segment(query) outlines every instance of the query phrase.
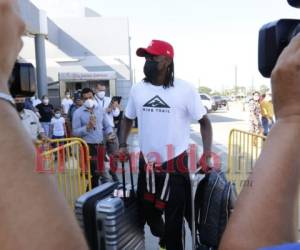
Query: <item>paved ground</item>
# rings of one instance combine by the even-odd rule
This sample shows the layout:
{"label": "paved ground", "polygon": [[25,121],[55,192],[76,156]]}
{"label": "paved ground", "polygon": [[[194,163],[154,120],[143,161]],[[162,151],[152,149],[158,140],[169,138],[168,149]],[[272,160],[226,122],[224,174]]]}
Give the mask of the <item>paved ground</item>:
{"label": "paved ground", "polygon": [[[243,110],[243,106],[242,103],[229,103],[229,111],[223,110],[219,110],[215,112],[209,113],[210,118],[213,126],[213,132],[214,146],[217,147],[224,149],[222,150],[227,150],[228,145],[228,139],[230,131],[234,128],[246,131],[248,131],[249,127],[248,118],[249,120],[249,113]],[[198,133],[199,129],[199,125],[193,123],[191,127],[194,132]]]}
{"label": "paved ground", "polygon": [[[222,168],[225,169],[227,165],[227,148],[228,138],[230,130],[234,128],[239,129],[246,130],[248,129],[248,125],[247,121],[248,117],[248,113],[243,111],[243,107],[242,104],[236,103],[231,103],[229,111],[222,110],[215,112],[209,114],[213,127],[214,138],[213,151],[219,155],[221,159],[222,164]],[[191,144],[196,144],[198,149],[198,155],[202,155],[202,140],[199,132],[201,127],[196,123],[191,125]],[[159,249],[158,244],[158,239],[152,236],[150,232],[148,227],[146,226],[145,230],[146,242],[146,250],[154,250]],[[136,134],[133,134],[130,138],[129,143],[131,152],[133,151],[138,152],[138,139]],[[191,244],[191,237],[190,232],[188,228],[186,228],[186,249],[192,249]],[[136,181],[137,174],[135,174],[135,179]]]}

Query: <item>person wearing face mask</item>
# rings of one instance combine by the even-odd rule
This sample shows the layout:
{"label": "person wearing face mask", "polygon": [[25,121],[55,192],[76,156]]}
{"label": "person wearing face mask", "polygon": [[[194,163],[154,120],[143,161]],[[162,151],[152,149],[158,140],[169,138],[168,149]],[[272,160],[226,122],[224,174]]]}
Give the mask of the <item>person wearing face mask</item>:
{"label": "person wearing face mask", "polygon": [[[120,108],[118,102],[115,101],[110,97],[105,96],[106,87],[105,84],[99,83],[96,86],[96,90],[97,94],[96,94],[95,98],[99,106],[102,107],[108,120],[111,127],[113,127],[115,134],[116,134],[115,124],[114,122],[114,118],[117,118],[120,114]],[[108,156],[114,155],[118,153],[119,147],[118,137],[116,135],[113,141],[107,140],[107,138],[105,138],[105,148]],[[112,178],[116,181],[118,181],[117,175],[111,172]],[[106,156],[106,161],[108,161],[108,159]]]}
{"label": "person wearing face mask", "polygon": [[88,88],[84,88],[81,93],[81,97],[84,104],[76,110],[73,115],[72,124],[72,134],[83,139],[88,144],[90,153],[91,159],[92,189],[99,185],[99,177],[101,183],[105,183],[109,180],[107,176],[106,171],[104,167],[104,155],[99,155],[104,153],[104,135],[107,136],[108,140],[112,140],[114,137],[113,129],[108,120],[105,114],[103,109],[99,106],[94,98],[94,94],[92,90]]}
{"label": "person wearing face mask", "polygon": [[73,100],[71,98],[70,92],[68,91],[65,92],[65,96],[62,100],[62,104],[61,102],[63,112],[63,116],[64,115],[66,116],[68,113],[70,108],[73,103]]}
{"label": "person wearing face mask", "polygon": [[265,94],[265,98],[261,101],[260,105],[262,117],[261,119],[264,132],[263,130],[264,137],[265,136],[267,136],[271,128],[274,123],[274,118],[273,120],[274,115],[272,99],[272,95],[271,92],[267,92],[269,93]]}
{"label": "person wearing face mask", "polygon": [[110,97],[105,96],[106,87],[104,84],[98,83],[96,86],[96,90],[97,94],[96,94],[95,98],[99,105],[100,106],[104,109],[111,126],[114,127],[114,117],[118,117],[120,114],[120,109],[118,104],[114,103],[112,103],[112,98]]}
{"label": "person wearing face mask", "polygon": [[70,127],[72,128],[72,120],[74,112],[83,105],[83,102],[80,96],[80,93],[76,93],[74,96],[74,102],[71,106],[68,113],[68,119],[70,123]]}
{"label": "person wearing face mask", "polygon": [[[1,165],[0,186],[2,193],[0,202],[1,210],[0,218],[1,224],[1,250],[16,249],[41,249],[45,250],[60,249],[88,249],[86,242],[77,222],[67,203],[59,192],[52,176],[45,174],[38,174],[37,157],[34,146],[22,124],[20,117],[15,109],[14,101],[10,93],[8,83],[14,65],[22,48],[22,37],[27,33],[26,26],[21,17],[18,1],[12,0],[0,0],[0,85],[0,129],[1,133],[0,138]],[[22,105],[18,105],[18,109],[21,110]]]}
{"label": "person wearing face mask", "polygon": [[71,122],[68,118],[69,111],[74,102],[73,101],[71,98],[70,92],[68,91],[65,92],[65,97],[63,98],[61,103],[62,115],[66,120],[66,126],[67,132],[65,136],[68,137],[71,135]]}
{"label": "person wearing face mask", "polygon": [[190,123],[194,120],[199,122],[203,143],[204,153],[202,157],[207,166],[211,168],[212,127],[198,93],[193,85],[187,82],[174,78],[174,51],[172,45],[164,41],[153,40],[147,48],[139,48],[136,55],[145,58],[144,72],[145,76],[144,80],[132,87],[121,128],[119,157],[122,161],[128,159],[127,141],[134,119],[138,118],[139,130],[139,142],[141,151],[139,165],[138,190],[138,198],[144,219],[150,227],[152,234],[160,239],[160,245],[170,250],[180,250],[185,249],[183,236],[184,220],[185,218],[191,227],[191,189],[188,166],[188,154],[190,134]]}
{"label": "person wearing face mask", "polygon": [[28,133],[33,141],[42,140],[46,139],[44,131],[39,121],[39,119],[33,111],[28,109],[25,109],[25,98],[23,97],[16,97],[15,100],[16,105],[16,109],[21,119],[23,125],[25,129]]}
{"label": "person wearing face mask", "polygon": [[49,103],[49,99],[48,96],[44,95],[42,98],[42,103],[37,105],[36,107],[40,115],[40,121],[47,137],[50,137],[50,130],[51,120],[54,113],[53,110],[53,105]]}
{"label": "person wearing face mask", "polygon": [[59,108],[56,108],[54,111],[54,116],[51,120],[51,130],[50,134],[52,135],[52,139],[60,139],[65,138],[65,137],[67,134],[65,122],[65,120],[62,116],[61,111]]}
{"label": "person wearing face mask", "polygon": [[39,119],[40,117],[40,115],[36,107],[38,104],[42,103],[40,99],[35,96],[28,98],[25,99],[25,109],[29,109],[33,111],[38,117]]}
{"label": "person wearing face mask", "polygon": [[260,102],[260,93],[257,91],[255,91],[252,96],[252,98],[249,103],[249,110],[250,118],[249,116],[250,125],[249,132],[252,133],[257,134],[261,134],[262,132],[261,115],[261,110],[259,100]]}

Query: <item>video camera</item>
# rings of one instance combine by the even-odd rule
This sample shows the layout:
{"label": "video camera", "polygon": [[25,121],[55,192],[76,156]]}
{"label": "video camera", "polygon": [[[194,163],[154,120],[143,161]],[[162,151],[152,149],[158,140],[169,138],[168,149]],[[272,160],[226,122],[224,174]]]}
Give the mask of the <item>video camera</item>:
{"label": "video camera", "polygon": [[16,62],[13,69],[11,76],[9,80],[9,86],[10,92],[13,97],[31,97],[35,95],[36,89],[36,79],[34,66],[30,63],[26,63]]}
{"label": "video camera", "polygon": [[[292,19],[282,19],[266,24],[260,29],[259,34],[259,47],[258,51],[259,61],[258,59],[259,69],[260,73],[265,77],[270,77],[273,70],[280,54],[281,54],[284,49],[290,42],[293,37],[297,35],[300,31],[300,20]],[[288,2],[291,6],[296,8],[300,8],[300,0],[288,0]]]}

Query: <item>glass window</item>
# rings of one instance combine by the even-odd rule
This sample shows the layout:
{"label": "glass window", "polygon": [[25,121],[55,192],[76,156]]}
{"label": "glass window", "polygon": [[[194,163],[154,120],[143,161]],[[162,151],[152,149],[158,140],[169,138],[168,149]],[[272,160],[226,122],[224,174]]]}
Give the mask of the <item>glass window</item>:
{"label": "glass window", "polygon": [[209,100],[209,98],[208,97],[204,95],[200,95],[202,100]]}

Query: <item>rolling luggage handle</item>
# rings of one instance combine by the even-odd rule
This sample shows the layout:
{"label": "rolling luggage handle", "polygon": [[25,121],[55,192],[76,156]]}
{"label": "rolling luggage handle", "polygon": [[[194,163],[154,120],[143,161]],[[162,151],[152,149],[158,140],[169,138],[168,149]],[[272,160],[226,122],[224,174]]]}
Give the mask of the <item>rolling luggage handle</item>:
{"label": "rolling luggage handle", "polygon": [[122,171],[122,187],[124,200],[125,199],[132,197],[135,197],[134,182],[133,177],[133,173],[131,160],[129,157],[129,164],[130,176],[131,188],[129,197],[127,197],[126,192],[126,186],[125,169],[125,162],[123,161],[121,161]]}
{"label": "rolling luggage handle", "polygon": [[195,250],[196,250],[196,230],[195,225],[196,221],[195,214],[195,202],[194,204],[195,196],[195,192],[197,184],[200,182],[201,178],[200,174],[201,168],[197,169],[195,173],[191,174],[190,174],[191,192],[191,209],[192,229],[192,249]]}
{"label": "rolling luggage handle", "polygon": [[126,189],[125,174],[125,165],[124,167],[125,163],[123,161],[121,162],[122,166],[122,182],[123,196],[125,200],[126,198]]}
{"label": "rolling luggage handle", "polygon": [[133,172],[131,159],[129,156],[129,164],[130,174],[131,186],[132,190],[130,191],[132,191],[132,195],[135,197],[134,183],[133,176]]}

